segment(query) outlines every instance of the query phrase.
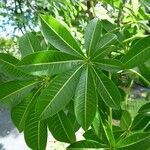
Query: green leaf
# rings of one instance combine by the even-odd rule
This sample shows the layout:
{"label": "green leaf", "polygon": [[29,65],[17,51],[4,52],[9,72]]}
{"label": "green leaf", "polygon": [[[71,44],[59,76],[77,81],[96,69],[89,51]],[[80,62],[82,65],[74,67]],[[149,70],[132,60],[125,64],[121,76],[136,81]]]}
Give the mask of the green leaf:
{"label": "green leaf", "polygon": [[101,37],[96,45],[96,51],[99,51],[100,52],[102,48],[106,48],[116,43],[117,41],[117,36],[116,35],[111,33],[108,33],[106,34],[102,37]]}
{"label": "green leaf", "polygon": [[84,149],[80,149],[80,150],[84,150],[88,148],[106,148],[106,145],[100,143],[96,141],[90,140],[82,140],[84,141],[79,141],[72,144],[68,147],[67,146],[67,150],[71,150],[75,149],[79,150],[78,148],[82,148]]}
{"label": "green leaf", "polygon": [[87,130],[92,123],[92,122],[94,119],[96,112],[97,106],[97,102],[95,86],[94,80],[92,75],[91,68],[88,66],[86,66],[82,71],[81,76],[79,80],[79,82],[77,86],[74,99],[75,103],[75,112],[76,118],[78,122],[83,128],[85,130]]}
{"label": "green leaf", "polygon": [[95,133],[93,129],[90,129],[86,131],[83,135],[86,140],[91,140],[99,142],[101,142],[101,141],[97,135]]}
{"label": "green leaf", "polygon": [[150,57],[150,36],[143,38],[133,45],[126,55],[125,54],[122,58],[122,62],[124,63],[124,67],[127,69],[129,69],[137,66],[141,64],[142,63],[143,63],[150,58],[149,55]]}
{"label": "green leaf", "polygon": [[107,105],[110,107],[112,107],[114,109],[120,109],[121,96],[119,91],[117,87],[115,85],[107,76],[103,74],[100,70],[93,68],[93,70],[95,74],[97,82],[96,83],[98,92],[100,95],[102,99],[106,104]]}
{"label": "green leaf", "polygon": [[12,81],[6,82],[2,84],[0,84],[0,103],[4,104],[8,104],[13,102],[14,101],[15,101],[14,97],[16,97],[24,91],[28,90],[30,91],[33,87],[39,83],[38,81],[33,81],[35,80],[29,81],[21,81],[17,80],[19,81],[15,80],[17,81]]}
{"label": "green leaf", "polygon": [[149,123],[150,119],[150,117],[148,116],[146,116],[142,114],[139,114],[136,116],[135,117],[130,128],[130,130],[134,131],[135,130],[141,130]]}
{"label": "green leaf", "polygon": [[105,50],[106,51],[110,50],[109,51],[111,50],[107,48],[110,47],[116,43],[117,41],[117,36],[116,35],[111,33],[108,33],[106,34],[100,38],[95,47],[95,49],[94,53],[90,56],[93,57],[92,59],[94,59],[94,58],[99,56],[100,55],[101,55],[105,52],[106,54]]}
{"label": "green leaf", "polygon": [[105,123],[102,123],[105,134],[108,140],[110,146],[113,147],[114,147],[116,142],[115,139],[112,129],[110,123],[107,122],[109,121],[105,121]]}
{"label": "green leaf", "polygon": [[150,134],[148,133],[135,133],[125,138],[120,140],[116,145],[116,148],[120,150],[139,150],[137,149],[141,150],[145,150],[150,147],[150,141],[149,143],[150,139]]}
{"label": "green leaf", "polygon": [[64,111],[67,111],[67,117],[70,121],[72,125],[75,132],[77,132],[81,126],[79,124],[76,119],[76,118],[74,110],[74,100],[71,100],[70,102],[66,107],[67,110]]}
{"label": "green leaf", "polygon": [[73,96],[75,91],[76,86],[78,82],[78,79],[80,75],[82,66],[80,66],[64,74],[62,74],[58,76],[53,80],[52,81],[49,85],[41,94],[38,98],[38,102],[36,107],[37,113],[40,117],[41,119],[45,119],[55,114],[64,108],[69,102]]}
{"label": "green leaf", "polygon": [[87,26],[85,32],[85,49],[87,50],[87,54],[89,55],[93,53],[95,51],[96,45],[99,40],[100,37],[102,37],[102,32],[101,34],[102,26],[100,20],[96,18],[97,19],[94,19],[91,21],[90,22]]}
{"label": "green leaf", "polygon": [[16,66],[8,62],[1,60],[0,61],[0,73],[1,73],[6,76],[7,76],[9,80],[15,80],[13,79],[20,80],[33,79],[34,77],[23,72],[18,69],[17,68]]}
{"label": "green leaf", "polygon": [[27,33],[23,35],[19,40],[19,49],[21,53],[21,56],[24,57],[37,51],[41,51],[42,49],[41,44],[40,46],[40,41],[39,41],[37,36],[35,34],[31,33]]}
{"label": "green leaf", "polygon": [[128,111],[123,111],[123,112],[120,123],[120,127],[125,130],[128,130],[132,121],[132,119]]}
{"label": "green leaf", "polygon": [[41,88],[40,88],[34,93],[32,93],[25,98],[21,103],[12,108],[11,113],[11,117],[13,121],[13,122],[20,132],[24,130],[26,119],[27,121],[27,117],[29,114],[36,101],[35,100],[38,94],[39,94],[39,90],[41,90]]}
{"label": "green leaf", "polygon": [[61,111],[59,112],[48,119],[48,126],[51,133],[55,139],[59,141],[68,143],[72,143],[76,141],[75,132],[73,129],[73,127],[71,123],[64,112],[65,111]]}
{"label": "green leaf", "polygon": [[61,73],[70,69],[71,69],[76,66],[82,62],[82,60],[79,60],[77,57],[67,54],[57,51],[42,51],[40,52],[39,52],[29,55],[21,60],[17,65],[18,69],[32,75],[51,75],[59,73]]}
{"label": "green leaf", "polygon": [[54,18],[52,16],[48,16],[40,15],[40,17],[41,29],[44,36],[48,41],[51,44],[56,48],[61,51],[75,56],[82,57],[83,57],[83,53],[80,48],[76,41],[75,40],[72,36],[70,32],[67,28]]}
{"label": "green leaf", "polygon": [[121,70],[122,68],[122,64],[119,60],[113,59],[95,59],[93,63],[97,65],[97,67],[99,67],[104,70],[111,72],[117,72]]}
{"label": "green leaf", "polygon": [[91,59],[94,59],[95,57],[99,57],[98,56],[103,54],[104,52],[109,50],[109,51],[111,50],[107,48],[110,47],[116,43],[117,41],[117,36],[116,35],[111,33],[108,33],[104,35],[105,36],[100,37],[96,44],[94,48],[94,51],[92,52],[91,57],[94,57]]}
{"label": "green leaf", "polygon": [[115,31],[115,30],[117,26],[117,25],[112,23],[109,21],[105,19],[103,20],[101,20],[101,21],[103,28],[104,32],[103,30],[104,34],[107,33],[114,31]]}
{"label": "green leaf", "polygon": [[147,103],[145,104],[140,108],[138,112],[141,114],[148,115],[150,114],[150,103]]}
{"label": "green leaf", "polygon": [[40,121],[38,117],[37,117],[35,112],[35,108],[33,106],[33,108],[29,114],[26,121],[25,126],[24,133],[24,137],[27,144],[31,149],[38,150],[44,150],[46,149],[47,137],[47,125],[46,121]]}
{"label": "green leaf", "polygon": [[[141,75],[150,82],[150,68],[149,68],[143,63],[144,64],[140,64],[138,67],[139,70]],[[147,85],[145,81],[144,84],[145,85]]]}
{"label": "green leaf", "polygon": [[12,64],[15,64],[19,62],[19,60],[15,57],[12,56],[12,55],[4,53],[0,53],[0,60],[2,60],[8,62]]}
{"label": "green leaf", "polygon": [[113,45],[109,47],[101,48],[100,50],[96,51],[93,58],[91,58],[93,61],[103,59],[104,58],[108,55],[117,48],[115,47],[117,46],[113,46]]}

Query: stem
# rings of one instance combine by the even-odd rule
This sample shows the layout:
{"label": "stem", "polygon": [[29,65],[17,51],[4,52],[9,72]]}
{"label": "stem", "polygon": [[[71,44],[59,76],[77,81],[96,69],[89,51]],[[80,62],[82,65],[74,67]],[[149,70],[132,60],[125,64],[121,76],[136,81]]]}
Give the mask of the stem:
{"label": "stem", "polygon": [[129,71],[135,74],[141,78],[144,82],[148,84],[148,86],[150,86],[150,82],[139,73],[136,71],[132,69],[129,69]]}

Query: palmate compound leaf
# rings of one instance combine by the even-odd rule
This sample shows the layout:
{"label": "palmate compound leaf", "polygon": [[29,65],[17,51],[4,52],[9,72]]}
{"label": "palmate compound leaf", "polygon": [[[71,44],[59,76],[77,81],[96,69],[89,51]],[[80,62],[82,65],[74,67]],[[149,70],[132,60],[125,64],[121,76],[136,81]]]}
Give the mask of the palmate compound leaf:
{"label": "palmate compound leaf", "polygon": [[78,122],[83,128],[85,130],[87,130],[92,123],[92,122],[94,119],[96,113],[97,107],[97,100],[95,84],[92,73],[92,68],[91,70],[90,66],[85,66],[83,69],[78,83],[75,94],[74,101],[75,112],[76,118]]}
{"label": "palmate compound leaf", "polygon": [[2,84],[0,84],[0,103],[3,104],[12,104],[16,100],[14,99],[21,96],[22,98],[23,96],[24,92],[27,95],[30,90],[31,92],[31,88],[32,90],[36,85],[40,83],[39,81],[31,80],[33,81],[29,80],[23,81],[16,80],[14,81],[9,81]]}
{"label": "palmate compound leaf", "polygon": [[45,119],[50,117],[52,116],[64,108],[69,102],[74,95],[76,86],[78,82],[81,73],[82,67],[82,65],[81,65],[66,73],[58,75],[54,80],[53,79],[45,90],[43,90],[43,91],[38,98],[36,108],[37,113],[41,119]]}
{"label": "palmate compound leaf", "polygon": [[24,58],[17,64],[17,68],[26,73],[33,75],[51,75],[61,73],[68,70],[73,68],[78,65],[82,62],[82,60],[74,56],[58,51],[51,50],[49,51],[45,51],[37,52],[33,54],[29,55]]}
{"label": "palmate compound leaf", "polygon": [[106,104],[107,105],[110,107],[112,107],[114,109],[120,109],[121,96],[119,91],[118,89],[112,81],[102,72],[98,69],[97,68],[93,68],[93,71],[95,75],[96,80],[96,84],[97,90],[103,100]]}
{"label": "palmate compound leaf", "polygon": [[24,137],[27,144],[31,149],[36,150],[44,150],[46,149],[47,139],[47,125],[46,120],[39,120],[39,118],[36,114],[35,109],[35,107],[33,106],[29,113],[25,123],[24,133]]}
{"label": "palmate compound leaf", "polygon": [[61,23],[51,16],[40,15],[41,30],[44,36],[51,45],[52,45],[59,50],[66,53],[82,58],[84,55],[80,48],[78,44],[72,36],[69,30],[62,24]]}
{"label": "palmate compound leaf", "polygon": [[150,59],[150,36],[143,38],[133,45],[129,51],[128,51],[126,55],[123,56],[121,61],[123,62],[125,69],[129,69],[137,66],[143,63],[147,60]]}
{"label": "palmate compound leaf", "polygon": [[11,113],[11,117],[13,121],[13,122],[17,128],[20,132],[24,130],[25,124],[25,123],[30,112],[34,105],[35,105],[37,96],[40,94],[41,88],[40,86],[40,88],[35,91],[37,92],[32,92],[20,103],[14,107],[12,108]]}
{"label": "palmate compound leaf", "polygon": [[59,141],[68,143],[72,143],[76,141],[75,132],[73,128],[73,126],[67,116],[64,111],[61,111],[57,113],[56,114],[49,118],[48,119],[48,126],[51,133],[55,139]]}

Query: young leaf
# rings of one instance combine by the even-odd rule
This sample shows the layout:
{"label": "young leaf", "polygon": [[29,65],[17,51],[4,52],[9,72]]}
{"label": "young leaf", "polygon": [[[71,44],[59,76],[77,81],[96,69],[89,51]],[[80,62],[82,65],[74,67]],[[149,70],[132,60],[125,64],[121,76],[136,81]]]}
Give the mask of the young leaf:
{"label": "young leaf", "polygon": [[96,47],[96,45],[100,37],[102,37],[102,26],[100,20],[96,18],[97,19],[94,19],[91,21],[90,22],[87,26],[85,32],[85,49],[87,50],[87,54],[89,55],[93,53],[95,51]]}
{"label": "young leaf", "polygon": [[110,107],[112,107],[114,109],[119,109],[120,107],[121,97],[120,93],[118,89],[115,85],[107,76],[103,74],[100,70],[93,68],[94,73],[97,81],[96,83],[97,87],[97,90],[103,100],[106,104],[107,105]]}
{"label": "young leaf", "polygon": [[8,104],[13,102],[15,100],[14,97],[16,97],[24,91],[28,92],[25,90],[31,90],[34,86],[38,84],[40,82],[35,81],[31,80],[33,81],[21,81],[17,80],[19,81],[15,80],[17,81],[12,81],[6,82],[2,84],[0,84],[0,103],[4,104]]}
{"label": "young leaf", "polygon": [[21,60],[17,65],[17,68],[24,72],[25,72],[32,75],[51,75],[59,73],[61,73],[70,69],[71,69],[76,66],[82,62],[83,61],[74,56],[64,53],[63,53],[59,51],[55,51],[49,50],[51,51],[43,51],[39,52],[29,55]]}
{"label": "young leaf", "polygon": [[84,56],[82,51],[81,50],[79,46],[75,40],[70,33],[70,31],[64,26],[54,18],[52,16],[48,16],[40,15],[40,17],[41,29],[44,36],[50,43],[51,44],[56,48],[61,51],[75,56],[82,57]]}
{"label": "young leaf", "polygon": [[79,80],[79,82],[77,86],[74,99],[75,105],[75,112],[76,118],[78,122],[83,128],[85,130],[87,130],[92,123],[92,122],[94,119],[96,112],[97,106],[97,102],[95,86],[94,80],[92,75],[91,68],[88,66],[86,66],[82,71],[81,76]]}
{"label": "young leaf", "polygon": [[45,120],[40,121],[38,117],[37,117],[35,112],[35,108],[33,106],[33,108],[30,112],[28,116],[25,124],[24,135],[25,140],[27,144],[31,149],[38,150],[44,150],[46,149],[47,137],[47,124]]}
{"label": "young leaf", "polygon": [[49,85],[41,94],[38,98],[36,107],[37,113],[40,117],[41,119],[45,119],[55,114],[64,108],[69,102],[73,96],[75,91],[76,86],[78,82],[78,79],[80,75],[82,66],[80,66],[64,74],[62,74],[56,77]]}
{"label": "young leaf", "polygon": [[64,112],[65,111],[61,111],[59,112],[48,119],[48,127],[51,133],[54,137],[55,139],[59,141],[68,143],[72,143],[76,141],[75,132],[73,129],[73,127],[71,123]]}
{"label": "young leaf", "polygon": [[21,53],[21,56],[24,57],[37,51],[41,51],[42,49],[41,44],[40,46],[40,42],[35,34],[31,33],[27,33],[23,35],[19,40],[19,49]]}
{"label": "young leaf", "polygon": [[143,38],[140,40],[135,44],[131,48],[128,52],[127,54],[122,57],[122,62],[124,63],[124,67],[127,69],[129,69],[137,66],[141,64],[142,63],[143,63],[150,58],[150,36]]}

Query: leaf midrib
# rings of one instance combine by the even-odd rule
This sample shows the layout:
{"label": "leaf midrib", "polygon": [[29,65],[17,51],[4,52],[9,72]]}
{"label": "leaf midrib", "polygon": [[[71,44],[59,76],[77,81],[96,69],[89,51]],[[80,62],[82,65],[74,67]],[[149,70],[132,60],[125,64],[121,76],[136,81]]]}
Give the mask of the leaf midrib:
{"label": "leaf midrib", "polygon": [[66,63],[77,62],[82,62],[84,60],[71,60],[69,61],[62,61],[54,62],[44,63],[30,64],[18,65],[19,69],[20,67],[29,66],[35,66],[42,65],[40,66],[45,65],[58,64],[64,63],[62,64]]}

